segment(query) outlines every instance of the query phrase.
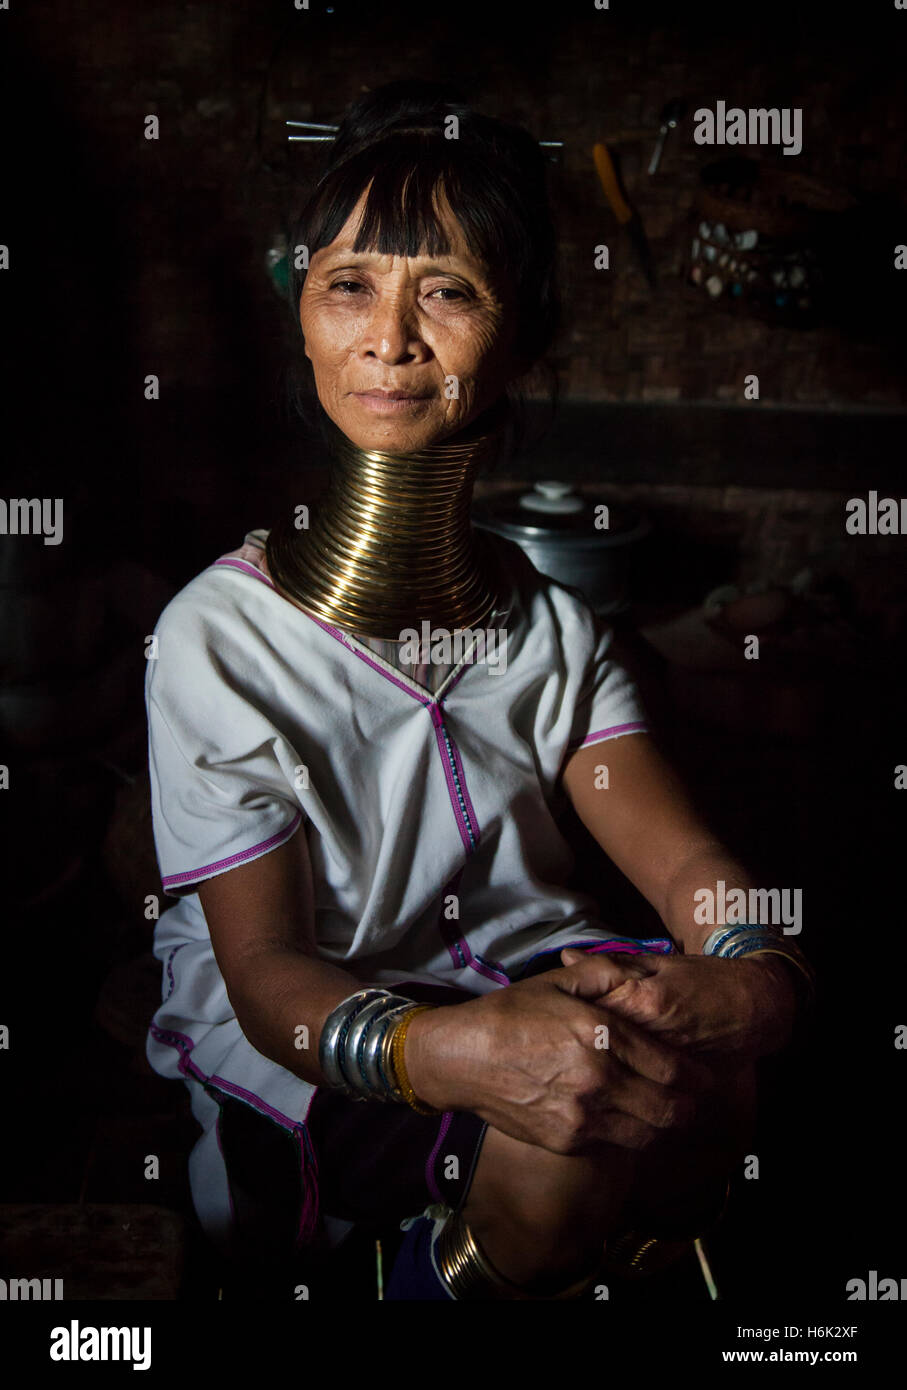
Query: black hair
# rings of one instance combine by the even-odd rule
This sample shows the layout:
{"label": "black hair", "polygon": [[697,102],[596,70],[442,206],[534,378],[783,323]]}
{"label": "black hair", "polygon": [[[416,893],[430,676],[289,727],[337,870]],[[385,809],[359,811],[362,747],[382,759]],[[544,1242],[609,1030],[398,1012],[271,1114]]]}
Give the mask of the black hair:
{"label": "black hair", "polygon": [[[504,266],[515,284],[517,320],[515,343],[527,372],[535,366],[548,367],[543,358],[557,334],[560,315],[556,272],[557,242],[547,190],[547,161],[536,140],[524,129],[473,111],[453,87],[419,80],[397,80],[368,93],[348,106],[328,151],[328,163],[297,220],[290,238],[289,303],[299,332],[298,307],[307,269],[296,267],[295,247],[306,246],[309,258],[336,238],[367,186],[371,184],[354,250],[410,256],[447,254],[451,248],[438,216],[436,199],[442,190],[473,254],[493,271]],[[526,430],[523,395],[517,377],[509,383],[497,409],[506,422],[504,451],[512,457],[522,445]],[[302,373],[290,387],[294,404],[308,424],[319,423],[325,438],[324,412],[317,400],[310,361],[300,354]],[[557,378],[549,368],[549,399],[552,410],[557,396]],[[457,117],[457,138],[448,138],[449,117]]]}

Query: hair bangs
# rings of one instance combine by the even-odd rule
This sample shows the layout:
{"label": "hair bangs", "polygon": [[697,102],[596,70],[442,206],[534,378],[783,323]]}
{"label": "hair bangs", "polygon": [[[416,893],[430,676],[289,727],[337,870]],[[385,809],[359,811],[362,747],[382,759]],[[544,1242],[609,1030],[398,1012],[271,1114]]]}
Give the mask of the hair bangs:
{"label": "hair bangs", "polygon": [[[457,150],[440,148],[436,142],[401,136],[383,143],[381,160],[375,160],[374,149],[364,150],[328,174],[307,215],[309,257],[333,242],[346,224],[363,193],[368,190],[353,249],[356,253],[369,252],[407,257],[449,255],[453,247],[441,219],[445,200],[461,229],[469,251],[493,274],[516,255],[522,261],[518,224],[514,226],[514,208],[503,187],[485,171],[470,168],[470,187],[468,196],[456,160]],[[293,287],[297,299],[303,275]]]}
{"label": "hair bangs", "polygon": [[385,147],[381,161],[375,160],[373,151],[363,151],[329,176],[327,184],[312,213],[310,255],[330,244],[346,224],[361,196],[368,190],[353,248],[358,254],[367,251],[409,257],[450,254],[451,245],[440,215],[441,196],[446,182],[446,160],[437,156],[437,150],[395,140],[396,149]]}

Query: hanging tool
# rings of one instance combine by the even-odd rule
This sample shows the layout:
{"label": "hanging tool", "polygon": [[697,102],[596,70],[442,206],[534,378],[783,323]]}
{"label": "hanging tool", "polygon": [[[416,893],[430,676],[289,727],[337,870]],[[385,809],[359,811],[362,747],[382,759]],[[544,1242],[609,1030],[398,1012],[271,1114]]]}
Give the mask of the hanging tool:
{"label": "hanging tool", "polygon": [[675,129],[684,112],[683,104],[678,100],[673,100],[664,107],[660,115],[661,127],[648,168],[648,172],[650,176],[654,174],[658,167],[669,131]]}
{"label": "hanging tool", "polygon": [[651,288],[656,288],[656,276],[651,254],[638,212],[633,210],[622,193],[615,169],[606,146],[600,142],[593,147],[593,157],[600,181],[609,203],[620,224],[626,228],[642,269]]}

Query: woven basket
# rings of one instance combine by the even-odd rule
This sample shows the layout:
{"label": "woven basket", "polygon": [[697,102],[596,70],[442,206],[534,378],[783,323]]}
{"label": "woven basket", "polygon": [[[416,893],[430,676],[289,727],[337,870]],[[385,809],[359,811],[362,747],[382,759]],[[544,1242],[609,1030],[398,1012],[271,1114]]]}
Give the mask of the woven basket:
{"label": "woven basket", "polygon": [[689,218],[684,261],[684,280],[717,306],[790,326],[814,326],[824,315],[826,286],[820,251],[829,219],[853,206],[851,197],[805,174],[750,159],[734,158],[707,165],[701,172],[701,184]]}

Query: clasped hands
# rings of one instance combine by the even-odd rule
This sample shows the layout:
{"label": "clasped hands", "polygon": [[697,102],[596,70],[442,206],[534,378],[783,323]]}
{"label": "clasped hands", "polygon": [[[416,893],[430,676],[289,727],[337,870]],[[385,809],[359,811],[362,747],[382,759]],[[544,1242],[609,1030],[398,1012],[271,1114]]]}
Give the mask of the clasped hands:
{"label": "clasped hands", "polygon": [[754,1061],[787,1045],[797,1014],[796,990],[785,963],[772,955],[743,961],[696,955],[609,954],[564,949],[559,967],[462,1004],[433,1009],[414,1018],[407,1040],[407,1070],[417,1096],[439,1109],[469,1109],[514,1138],[566,1155],[592,1154],[607,1145],[640,1153],[667,1146],[709,1128],[738,1091],[750,1085]]}
{"label": "clasped hands", "polygon": [[589,955],[577,949],[565,948],[559,955],[569,974],[561,979],[559,988],[644,1027],[666,1044],[740,1062],[781,1050],[790,1040],[796,1016],[796,995],[788,968],[776,955],[731,959],[712,956],[609,953],[609,962],[620,966],[620,979],[610,968],[600,969],[603,952]]}

